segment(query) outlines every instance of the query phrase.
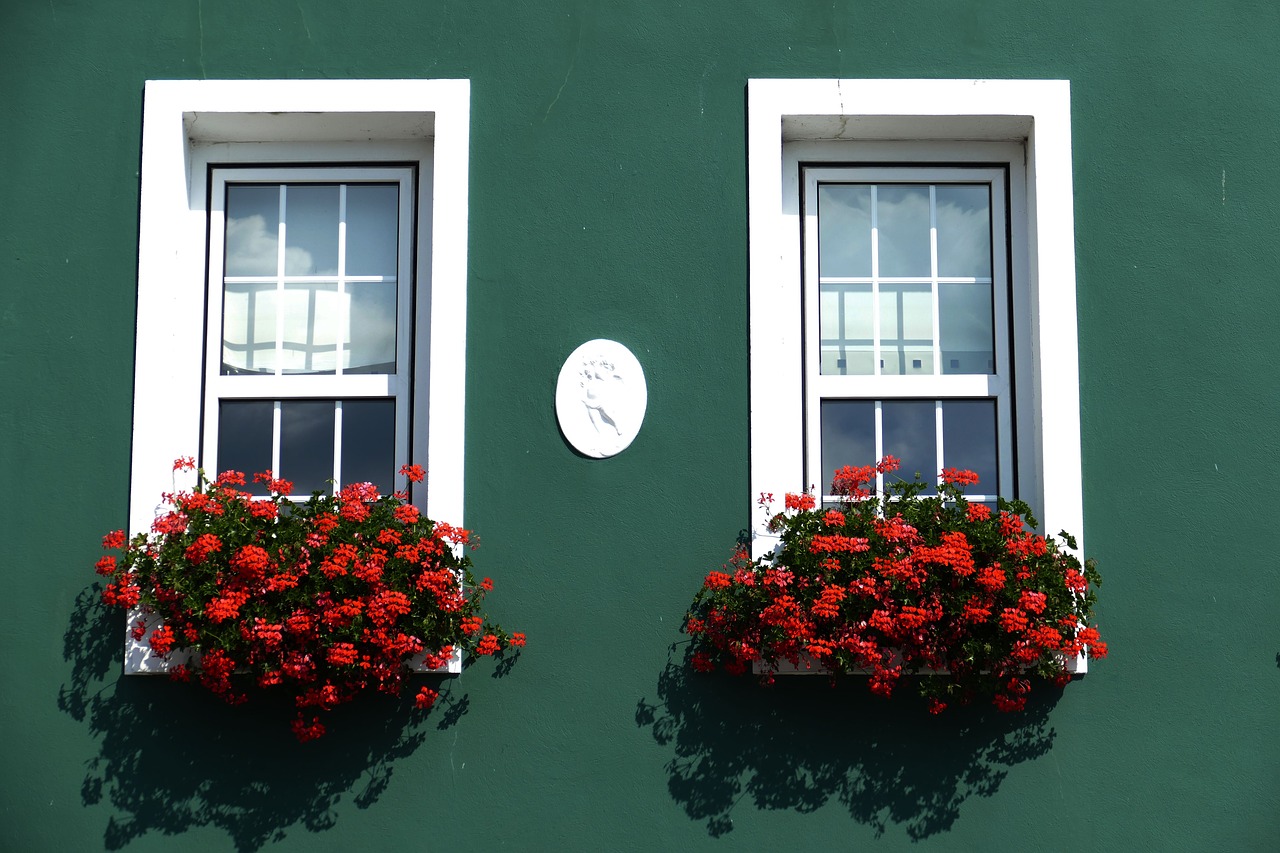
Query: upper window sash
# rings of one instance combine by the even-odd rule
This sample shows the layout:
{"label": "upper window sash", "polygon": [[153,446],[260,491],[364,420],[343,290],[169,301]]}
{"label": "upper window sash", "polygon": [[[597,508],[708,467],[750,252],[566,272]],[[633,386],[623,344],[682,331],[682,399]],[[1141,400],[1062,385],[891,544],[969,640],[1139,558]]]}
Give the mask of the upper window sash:
{"label": "upper window sash", "polygon": [[[919,168],[873,168],[852,166],[848,168],[803,168],[804,289],[805,359],[806,380],[820,397],[895,397],[902,396],[975,397],[998,396],[1008,390],[1011,374],[1009,345],[1006,187],[1005,168],[943,169]],[[928,374],[891,374],[882,372],[879,355],[872,356],[873,373],[863,375],[823,373],[821,363],[820,288],[837,277],[820,277],[819,217],[818,190],[819,184],[916,184],[979,183],[991,186],[992,258],[991,280],[994,314],[994,369],[989,373],[944,373],[940,348],[940,285],[972,280],[938,275],[935,249],[928,274],[905,277],[889,277],[876,274],[860,277],[840,277],[839,281],[868,284],[876,294],[883,285],[910,281],[930,285],[932,298],[933,372]],[[873,339],[883,340],[880,311],[872,310]],[[931,223],[931,240],[936,243],[937,223]]]}
{"label": "upper window sash", "polygon": [[[219,167],[213,170],[210,196],[208,293],[205,371],[207,396],[215,398],[254,397],[284,397],[395,396],[406,391],[414,330],[411,322],[413,282],[412,261],[415,238],[414,219],[414,176],[412,168],[341,168],[275,169]],[[225,284],[261,284],[281,292],[290,284],[334,283],[339,300],[348,294],[349,286],[384,281],[386,276],[348,275],[345,266],[345,220],[339,222],[338,267],[332,274],[289,275],[280,261],[274,274],[258,276],[226,276],[224,270],[226,223],[225,203],[228,184],[300,185],[305,183],[351,185],[366,183],[393,183],[398,187],[396,267],[390,281],[396,286],[395,369],[388,373],[344,373],[341,365],[344,348],[351,343],[342,337],[343,324],[339,324],[335,342],[337,362],[333,373],[285,373],[278,363],[274,373],[246,375],[223,372]],[[277,303],[275,340],[282,347],[286,320],[283,301]],[[277,251],[282,257],[287,247],[273,234]]]}

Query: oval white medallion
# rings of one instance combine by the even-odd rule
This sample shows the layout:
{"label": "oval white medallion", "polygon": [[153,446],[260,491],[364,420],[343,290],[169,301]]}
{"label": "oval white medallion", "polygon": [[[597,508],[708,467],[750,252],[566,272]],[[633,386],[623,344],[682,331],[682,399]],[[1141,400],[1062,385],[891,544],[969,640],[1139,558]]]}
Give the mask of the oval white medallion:
{"label": "oval white medallion", "polygon": [[556,411],[561,431],[572,446],[586,457],[603,458],[616,455],[629,446],[639,431],[647,406],[647,387],[641,365],[629,349],[616,341],[597,339],[586,342],[573,351],[562,366],[556,387]]}

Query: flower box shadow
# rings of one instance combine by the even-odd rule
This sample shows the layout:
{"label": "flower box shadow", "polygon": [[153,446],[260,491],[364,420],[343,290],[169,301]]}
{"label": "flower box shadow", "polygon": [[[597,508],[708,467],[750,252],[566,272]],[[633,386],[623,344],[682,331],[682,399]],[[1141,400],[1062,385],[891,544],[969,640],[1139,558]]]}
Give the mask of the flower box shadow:
{"label": "flower box shadow", "polygon": [[670,793],[692,819],[704,821],[712,837],[733,831],[733,811],[752,806],[759,810],[788,809],[807,814],[836,802],[879,835],[899,826],[915,841],[952,827],[968,797],[995,795],[1011,766],[1047,754],[1056,736],[1047,719],[1061,692],[1048,685],[1032,691],[1024,712],[1003,714],[990,705],[954,708],[941,715],[930,715],[908,691],[889,700],[869,694],[864,678],[846,677],[832,684],[827,678],[787,678],[763,689],[754,678],[694,673],[687,661],[672,659],[658,677],[656,701],[639,700],[635,721],[673,754],[666,765]]}
{"label": "flower box shadow", "polygon": [[[401,698],[377,697],[334,710],[333,717],[346,719],[321,741],[300,745],[281,723],[293,710],[286,696],[234,708],[214,700],[194,686],[174,683],[168,679],[122,677],[119,614],[102,605],[96,586],[79,594],[64,635],[64,658],[70,666],[70,678],[59,691],[58,708],[86,726],[99,747],[96,755],[87,758],[81,793],[84,806],[104,806],[109,813],[103,841],[105,849],[120,849],[151,831],[172,837],[203,826],[223,829],[239,851],[253,851],[283,838],[291,828],[316,833],[334,826],[343,799],[365,809],[375,803],[391,781],[395,762],[430,744],[409,690]],[[451,680],[429,675],[425,681],[443,692],[430,717],[440,729],[455,725],[467,711],[468,699]]]}

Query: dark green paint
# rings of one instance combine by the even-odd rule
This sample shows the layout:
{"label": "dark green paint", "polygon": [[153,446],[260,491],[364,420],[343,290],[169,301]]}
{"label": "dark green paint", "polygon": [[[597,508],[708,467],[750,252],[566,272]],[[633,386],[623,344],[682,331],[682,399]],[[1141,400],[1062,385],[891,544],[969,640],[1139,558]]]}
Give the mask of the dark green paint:
{"label": "dark green paint", "polygon": [[[1033,0],[586,2],[244,0],[240,2],[6,0],[0,6],[0,501],[7,617],[0,622],[0,848],[17,851],[128,849],[557,850],[639,849],[1270,850],[1280,846],[1277,522],[1268,497],[1280,474],[1276,357],[1280,103],[1280,7],[1270,2],[1037,2]],[[125,522],[130,431],[141,93],[145,78],[467,77],[473,80],[466,523],[482,533],[479,567],[500,582],[491,603],[532,645],[504,679],[479,665],[451,685],[450,703],[414,730],[400,705],[347,712],[329,741],[298,748],[256,715],[213,707],[158,680],[120,679],[108,621],[83,605],[100,534]],[[1064,77],[1072,80],[1087,540],[1106,577],[1100,618],[1114,655],[1022,724],[977,713],[936,719],[811,681],[761,693],[749,684],[664,675],[685,604],[748,520],[744,87],[748,77]],[[604,463],[576,457],[558,436],[550,400],[563,356],[590,337],[616,337],[638,354],[650,382],[649,420],[629,451]]]}

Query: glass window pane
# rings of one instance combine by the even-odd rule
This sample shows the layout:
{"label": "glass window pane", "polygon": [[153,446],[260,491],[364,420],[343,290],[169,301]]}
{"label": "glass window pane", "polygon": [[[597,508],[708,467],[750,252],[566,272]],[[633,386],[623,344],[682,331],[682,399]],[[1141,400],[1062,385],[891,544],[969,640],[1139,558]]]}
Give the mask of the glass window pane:
{"label": "glass window pane", "polygon": [[821,372],[828,375],[853,374],[868,375],[874,373],[872,361],[873,322],[871,285],[830,284],[821,286],[820,295]]}
{"label": "glass window pane", "polygon": [[346,239],[347,243],[345,274],[350,275],[397,276],[398,220],[399,186],[395,184],[354,184],[347,187],[346,214],[347,218]]}
{"label": "glass window pane", "polygon": [[211,477],[222,471],[235,470],[245,474],[247,482],[243,489],[255,495],[267,495],[265,484],[252,482],[252,474],[271,470],[274,404],[271,400],[221,401],[219,408],[217,455],[217,472],[207,472]]}
{"label": "glass window pane", "polygon": [[820,489],[822,494],[830,494],[832,480],[836,469],[846,465],[861,466],[875,463],[875,402],[863,400],[826,400],[821,403],[820,411],[822,442],[821,452],[823,481],[819,484],[810,484]]}
{"label": "glass window pane", "polygon": [[999,491],[996,419],[996,401],[992,399],[974,400],[948,400],[943,402],[943,454],[946,467],[975,471],[979,477],[979,484],[965,489],[971,494],[996,495]]}
{"label": "glass window pane", "polygon": [[276,365],[276,341],[277,287],[275,283],[247,284],[225,284],[224,294],[222,374],[274,373]]}
{"label": "glass window pane", "polygon": [[367,373],[390,374],[396,372],[396,342],[397,286],[395,282],[347,282],[347,303],[349,307],[348,346],[344,352],[344,373]]}
{"label": "glass window pane", "polygon": [[881,285],[879,294],[882,374],[933,374],[933,311],[931,286],[926,284]]}
{"label": "glass window pane", "polygon": [[936,187],[938,262],[940,276],[991,277],[990,185],[940,185]]}
{"label": "glass window pane", "polygon": [[819,276],[866,277],[871,275],[871,185],[847,184],[822,184],[818,188],[819,232]]}
{"label": "glass window pane", "polygon": [[843,295],[839,286],[827,285],[821,285],[819,295],[819,318],[820,336],[825,341],[842,338],[840,305]]}
{"label": "glass window pane", "polygon": [[939,315],[942,374],[994,374],[992,286],[988,284],[940,284],[939,289]]}
{"label": "glass window pane", "polygon": [[869,341],[864,347],[854,345],[823,347],[820,357],[820,370],[823,375],[872,375],[874,371],[874,357]]}
{"label": "glass window pane", "polygon": [[343,484],[358,482],[373,482],[383,495],[393,491],[394,460],[395,402],[390,399],[346,400],[342,404],[341,477]]}
{"label": "glass window pane", "polygon": [[286,242],[285,271],[286,275],[336,275],[338,263],[339,221],[339,189],[338,185],[292,184],[286,185],[285,212],[285,238]]}
{"label": "glass window pane", "polygon": [[285,400],[281,404],[280,476],[293,482],[296,494],[305,496],[315,491],[330,492],[329,480],[333,478],[335,401],[303,401]]}
{"label": "glass window pane", "polygon": [[225,276],[276,276],[278,268],[279,187],[275,185],[266,186],[227,184],[226,191]]}
{"label": "glass window pane", "polygon": [[874,312],[871,285],[845,285],[841,287],[843,294],[840,303],[843,320],[843,337],[853,340],[864,341],[870,346],[874,332]]}
{"label": "glass window pane", "polygon": [[883,277],[907,276],[928,278],[931,274],[929,187],[925,185],[880,185],[878,189],[877,214],[879,265],[878,274]]}
{"label": "glass window pane", "polygon": [[319,283],[287,283],[284,289],[284,339],[282,357],[282,374],[330,374],[335,372],[337,360],[337,333],[342,321],[344,299],[339,298],[336,282]]}
{"label": "glass window pane", "polygon": [[936,424],[936,403],[931,400],[913,400],[909,401],[886,401],[881,403],[883,432],[882,446],[884,454],[897,457],[901,462],[901,468],[895,473],[902,478],[909,481],[918,473],[923,482],[936,483],[939,470],[937,462]]}

